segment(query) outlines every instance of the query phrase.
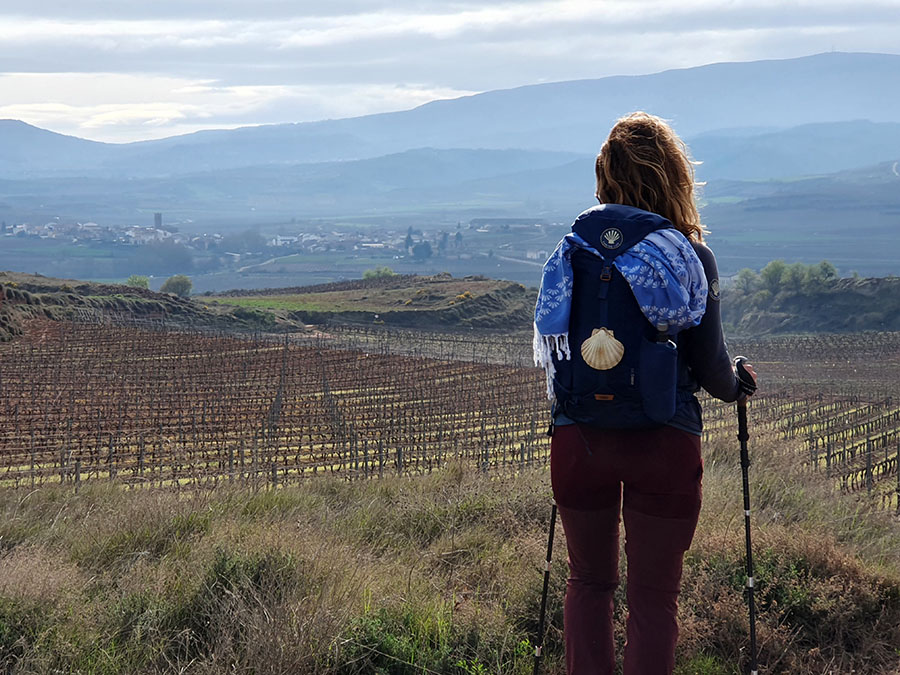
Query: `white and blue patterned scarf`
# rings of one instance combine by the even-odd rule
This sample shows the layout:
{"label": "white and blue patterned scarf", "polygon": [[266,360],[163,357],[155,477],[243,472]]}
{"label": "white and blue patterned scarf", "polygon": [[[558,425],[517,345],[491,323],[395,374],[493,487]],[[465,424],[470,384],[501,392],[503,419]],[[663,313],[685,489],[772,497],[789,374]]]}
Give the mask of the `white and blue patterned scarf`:
{"label": "white and blue patterned scarf", "polygon": [[[668,228],[655,231],[615,258],[614,265],[628,282],[643,313],[653,326],[665,325],[671,335],[699,323],[705,311],[708,290],[704,267],[685,236],[675,229]],[[543,267],[542,282],[535,309],[533,350],[535,364],[547,372],[548,398],[553,398],[552,382],[555,371],[552,358],[554,353],[558,359],[571,359],[568,334],[573,282],[571,255],[576,250],[585,250],[599,257],[604,257],[577,234],[571,232],[562,239]]]}

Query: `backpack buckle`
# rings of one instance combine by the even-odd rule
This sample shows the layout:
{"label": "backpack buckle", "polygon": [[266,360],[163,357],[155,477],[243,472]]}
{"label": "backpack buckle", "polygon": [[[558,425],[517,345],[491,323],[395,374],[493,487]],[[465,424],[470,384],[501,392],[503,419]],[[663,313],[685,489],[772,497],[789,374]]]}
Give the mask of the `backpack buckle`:
{"label": "backpack buckle", "polygon": [[602,268],[600,276],[600,280],[608,283],[611,279],[611,266],[607,264]]}

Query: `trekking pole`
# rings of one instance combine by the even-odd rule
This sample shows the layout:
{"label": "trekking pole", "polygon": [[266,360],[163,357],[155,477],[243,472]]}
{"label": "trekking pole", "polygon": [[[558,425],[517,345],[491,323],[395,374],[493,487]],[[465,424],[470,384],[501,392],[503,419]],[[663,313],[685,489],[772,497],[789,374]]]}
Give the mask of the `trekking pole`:
{"label": "trekking pole", "polygon": [[550,576],[552,551],[555,529],[555,524],[557,512],[557,506],[555,500],[551,500],[552,506],[546,560],[545,565],[542,596],[537,637],[534,653],[534,675],[538,675],[540,660],[542,652],[542,644],[544,633],[544,624]]}
{"label": "trekking pole", "polygon": [[754,570],[752,557],[749,485],[749,469],[750,463],[748,449],[748,443],[749,437],[747,415],[747,399],[757,389],[752,377],[744,367],[745,357],[738,356],[734,361],[741,384],[741,394],[737,402],[738,428],[738,438],[740,442],[743,491],[743,500],[745,520],[746,560],[747,585],[750,627],[750,675],[757,675],[756,612],[754,592],[755,585]]}

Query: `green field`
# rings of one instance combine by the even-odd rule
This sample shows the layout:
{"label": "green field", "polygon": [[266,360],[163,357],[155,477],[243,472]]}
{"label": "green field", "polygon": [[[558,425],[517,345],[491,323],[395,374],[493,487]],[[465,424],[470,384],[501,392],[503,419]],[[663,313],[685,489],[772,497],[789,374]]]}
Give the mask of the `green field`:
{"label": "green field", "polygon": [[341,307],[341,305],[310,301],[309,296],[299,295],[289,296],[271,297],[262,296],[252,297],[243,297],[223,296],[212,300],[204,299],[200,300],[210,305],[223,304],[260,309],[274,309],[292,311],[341,311],[350,307]]}

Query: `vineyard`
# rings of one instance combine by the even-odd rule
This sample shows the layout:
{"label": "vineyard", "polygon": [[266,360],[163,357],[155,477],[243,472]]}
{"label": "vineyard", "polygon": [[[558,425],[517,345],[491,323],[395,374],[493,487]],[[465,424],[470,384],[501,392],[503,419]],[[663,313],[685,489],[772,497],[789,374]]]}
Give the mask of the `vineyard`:
{"label": "vineyard", "polygon": [[239,338],[133,327],[46,323],[31,325],[29,338],[3,347],[0,371],[0,443],[3,447],[1,480],[4,485],[38,485],[51,482],[114,479],[133,485],[213,485],[222,480],[286,482],[324,471],[358,477],[430,470],[451,456],[469,459],[485,466],[543,461],[548,444],[537,428],[544,423],[537,370],[444,358],[392,355],[384,342],[377,351],[346,348],[325,337],[293,341]]}
{"label": "vineyard", "polygon": [[[278,486],[327,472],[351,479],[428,472],[451,459],[461,459],[489,472],[547,462],[549,445],[543,374],[531,366],[528,336],[468,335],[389,330],[334,329],[311,337],[232,336],[205,332],[176,331],[148,324],[107,325],[33,321],[22,339],[0,346],[0,485],[21,488],[68,481],[76,490],[82,481],[114,480],[131,487],[212,487],[223,481]],[[762,375],[763,389],[750,405],[752,433],[776,438],[785,452],[803,452],[809,468],[827,473],[843,491],[868,495],[886,509],[900,509],[900,398],[894,378],[900,364],[900,335],[890,333],[746,341],[733,350],[749,354]],[[705,399],[705,440],[734,437],[734,406]]]}

